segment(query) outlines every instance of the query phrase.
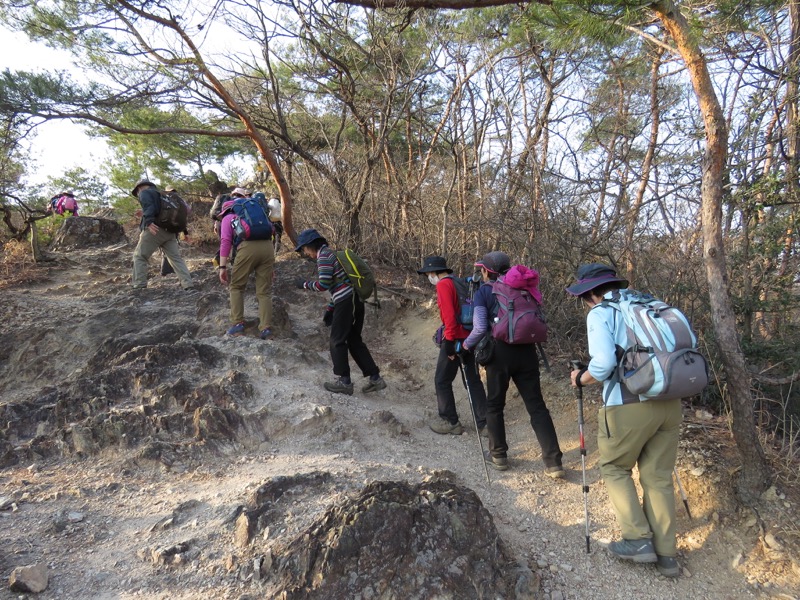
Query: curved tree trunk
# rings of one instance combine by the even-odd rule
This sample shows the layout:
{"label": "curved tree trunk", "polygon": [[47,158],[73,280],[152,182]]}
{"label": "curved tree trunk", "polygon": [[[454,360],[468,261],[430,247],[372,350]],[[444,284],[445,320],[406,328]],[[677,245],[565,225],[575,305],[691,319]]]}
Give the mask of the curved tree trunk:
{"label": "curved tree trunk", "polygon": [[[234,97],[207,65],[198,47],[176,17],[163,18],[125,0],[119,0],[118,4],[123,8],[140,17],[167,28],[173,30],[184,43],[191,53],[192,59],[177,59],[167,58],[151,47],[140,37],[139,42],[151,56],[163,64],[186,66],[190,60],[197,71],[223,102],[236,116],[242,124],[247,135],[255,145],[266,164],[278,187],[281,199],[283,229],[292,242],[296,244],[296,236],[292,219],[292,196],[290,188],[273,153],[270,149],[266,139],[257,128],[250,114]],[[116,7],[115,12],[123,21],[128,22],[121,10]],[[133,25],[129,24],[132,34],[139,36]]]}
{"label": "curved tree trunk", "polygon": [[706,146],[702,170],[701,195],[704,260],[709,287],[713,323],[726,374],[733,415],[733,434],[742,459],[742,469],[737,491],[741,500],[748,505],[754,503],[769,484],[769,469],[757,433],[754,417],[750,380],[736,330],[734,313],[728,290],[726,264],[722,233],[722,208],[723,180],[727,154],[727,132],[723,115],[708,70],[706,60],[690,31],[688,23],[672,0],[664,0],[651,6],[675,42],[680,53],[687,66],[705,124]]}

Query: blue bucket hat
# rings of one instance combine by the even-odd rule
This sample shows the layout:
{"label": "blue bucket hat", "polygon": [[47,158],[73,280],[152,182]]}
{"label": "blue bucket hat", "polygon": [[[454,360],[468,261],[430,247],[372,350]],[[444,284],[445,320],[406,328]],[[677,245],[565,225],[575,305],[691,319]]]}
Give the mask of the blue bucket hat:
{"label": "blue bucket hat", "polygon": [[318,239],[323,239],[327,244],[327,241],[316,229],[310,228],[305,230],[304,230],[298,235],[297,240],[297,244],[295,250],[296,252],[300,252],[304,246],[309,244]]}
{"label": "blue bucket hat", "polygon": [[565,288],[566,292],[574,296],[580,296],[587,292],[596,288],[603,284],[611,282],[620,282],[624,288],[628,286],[628,280],[618,277],[616,272],[613,268],[601,263],[590,263],[582,265],[578,268],[576,276],[577,282],[573,285]]}

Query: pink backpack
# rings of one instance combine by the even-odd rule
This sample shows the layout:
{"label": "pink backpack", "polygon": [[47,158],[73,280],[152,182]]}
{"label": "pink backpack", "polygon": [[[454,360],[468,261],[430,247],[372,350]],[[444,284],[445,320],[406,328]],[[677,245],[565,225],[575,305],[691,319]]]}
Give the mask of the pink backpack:
{"label": "pink backpack", "polygon": [[66,211],[72,212],[74,216],[77,216],[78,210],[77,202],[73,196],[65,195],[61,195],[54,204],[54,210],[58,215],[62,215]]}
{"label": "pink backpack", "polygon": [[497,312],[492,324],[492,336],[496,339],[509,344],[529,344],[546,342],[548,330],[540,304],[527,289],[514,288],[500,278],[492,284],[492,291],[497,303]]}
{"label": "pink backpack", "polygon": [[62,205],[63,211],[69,211],[76,212],[78,207],[77,203],[74,197],[65,195],[60,198]]}

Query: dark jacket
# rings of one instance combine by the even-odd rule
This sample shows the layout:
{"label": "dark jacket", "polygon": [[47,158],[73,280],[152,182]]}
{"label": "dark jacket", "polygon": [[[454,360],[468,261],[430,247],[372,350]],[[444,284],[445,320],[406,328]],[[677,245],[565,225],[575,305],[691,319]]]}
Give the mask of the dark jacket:
{"label": "dark jacket", "polygon": [[222,210],[222,205],[227,201],[231,199],[229,194],[219,194],[215,199],[209,214],[212,220],[221,221],[220,214]]}
{"label": "dark jacket", "polygon": [[140,230],[146,229],[150,224],[154,222],[160,210],[160,194],[156,187],[147,187],[139,191],[138,195],[138,199],[143,211],[142,217],[140,225]]}

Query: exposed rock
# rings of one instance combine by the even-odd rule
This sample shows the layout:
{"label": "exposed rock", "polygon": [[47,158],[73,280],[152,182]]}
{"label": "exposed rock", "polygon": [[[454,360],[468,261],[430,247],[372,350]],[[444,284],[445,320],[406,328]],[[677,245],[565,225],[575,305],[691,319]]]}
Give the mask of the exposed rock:
{"label": "exposed rock", "polygon": [[371,423],[377,423],[386,428],[392,437],[411,435],[409,432],[404,426],[395,416],[392,412],[383,410],[373,413],[370,418]]}
{"label": "exposed rock", "polygon": [[151,551],[151,555],[150,557],[153,563],[158,564],[180,564],[183,562],[181,555],[189,550],[190,545],[189,542],[181,542],[173,545],[161,547]]}
{"label": "exposed rock", "polygon": [[36,564],[27,566],[14,568],[9,578],[10,589],[15,592],[34,593],[39,593],[45,590],[48,585],[48,575],[47,566],[43,564]]}
{"label": "exposed rock", "polygon": [[193,435],[200,440],[234,440],[236,436],[236,431],[242,423],[242,419],[237,411],[230,409],[223,409],[212,406],[207,406],[202,408],[198,408],[194,413],[193,422],[195,430]]}
{"label": "exposed rock", "polygon": [[239,515],[236,521],[234,533],[234,541],[237,546],[244,547],[249,544],[257,521],[258,514],[251,511],[245,511]]}
{"label": "exposed rock", "polygon": [[116,221],[104,218],[86,217],[71,217],[64,220],[50,247],[55,250],[68,250],[96,246],[110,246],[126,240],[125,232],[121,224]]}
{"label": "exposed rock", "polygon": [[533,583],[518,586],[519,574],[506,554],[491,517],[473,491],[445,482],[424,483],[416,485],[400,482],[374,482],[368,484],[356,497],[347,499],[333,506],[278,553],[276,558],[273,596],[283,593],[283,598],[417,597],[418,590],[425,589],[428,597],[479,598],[502,598],[527,597]]}

